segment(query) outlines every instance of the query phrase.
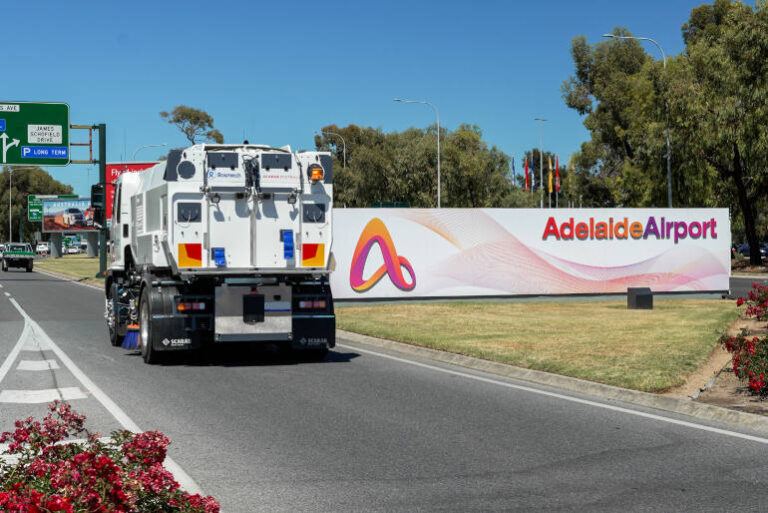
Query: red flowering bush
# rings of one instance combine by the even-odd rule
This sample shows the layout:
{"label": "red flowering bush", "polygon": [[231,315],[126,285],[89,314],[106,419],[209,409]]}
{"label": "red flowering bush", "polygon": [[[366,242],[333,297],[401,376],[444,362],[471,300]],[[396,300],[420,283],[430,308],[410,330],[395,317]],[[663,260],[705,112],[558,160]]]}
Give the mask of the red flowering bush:
{"label": "red flowering bush", "polygon": [[768,339],[749,336],[747,330],[743,330],[740,335],[732,337],[722,336],[721,341],[725,349],[732,354],[732,368],[735,375],[747,383],[750,390],[762,397],[768,394],[768,387],[766,387],[766,377],[768,377]]}
{"label": "red flowering bush", "polygon": [[[15,422],[15,430],[0,434],[0,443],[8,443],[8,449],[0,454],[0,511],[11,513],[47,513],[51,512],[84,513],[106,512],[123,513],[158,513],[162,512],[219,513],[220,505],[210,496],[191,495],[181,490],[173,475],[162,466],[170,440],[160,432],[152,431],[136,434],[126,431],[115,431],[106,442],[84,428],[85,416],[72,411],[69,404],[56,401],[49,406],[49,412],[41,423],[31,418]],[[66,443],[70,437],[86,438],[84,443]]]}
{"label": "red flowering bush", "polygon": [[748,305],[744,314],[748,317],[753,317],[760,321],[768,320],[768,286],[761,285],[757,282],[754,282],[747,298],[738,297],[737,302],[737,306],[740,307],[745,304]]}
{"label": "red flowering bush", "polygon": [[[750,336],[748,330],[743,330],[738,336],[730,337],[724,335],[721,339],[724,348],[733,355],[732,366],[734,374],[739,378],[747,382],[749,389],[762,397],[768,395],[768,387],[765,382],[768,377],[768,338],[761,338]],[[737,302],[738,308],[746,304],[745,316],[754,318],[760,321],[768,320],[768,287],[754,282],[747,298],[738,297]]]}

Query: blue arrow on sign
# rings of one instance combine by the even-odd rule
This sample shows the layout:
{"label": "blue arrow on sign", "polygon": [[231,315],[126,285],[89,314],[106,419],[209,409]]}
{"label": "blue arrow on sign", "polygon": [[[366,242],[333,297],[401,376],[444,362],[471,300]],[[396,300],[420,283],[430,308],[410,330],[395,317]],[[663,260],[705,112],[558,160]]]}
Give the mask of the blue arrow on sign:
{"label": "blue arrow on sign", "polygon": [[5,131],[6,129],[6,122],[4,119],[0,119],[0,131]]}

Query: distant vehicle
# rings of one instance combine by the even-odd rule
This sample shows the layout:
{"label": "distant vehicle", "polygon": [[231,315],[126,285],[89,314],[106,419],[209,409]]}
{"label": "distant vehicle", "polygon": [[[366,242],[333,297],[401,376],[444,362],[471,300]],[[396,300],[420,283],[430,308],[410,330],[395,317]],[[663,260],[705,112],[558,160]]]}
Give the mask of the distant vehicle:
{"label": "distant vehicle", "polygon": [[66,254],[78,254],[80,253],[80,249],[76,246],[73,245],[66,248]]}
{"label": "distant vehicle", "polygon": [[92,207],[84,211],[84,215],[85,225],[91,227],[94,225],[94,211]]}
{"label": "distant vehicle", "polygon": [[85,226],[86,224],[85,218],[83,214],[79,209],[75,208],[67,208],[62,215],[62,223],[67,226]]}
{"label": "distant vehicle", "polygon": [[49,245],[46,243],[38,243],[36,247],[36,253],[41,254],[45,253],[49,253],[50,251]]}
{"label": "distant vehicle", "polygon": [[[738,247],[738,252],[744,256],[749,257],[750,253],[750,247],[748,243],[742,245]],[[768,244],[764,243],[760,243],[760,252],[762,257],[768,256]]]}
{"label": "distant vehicle", "polygon": [[9,270],[12,267],[17,267],[25,268],[27,272],[32,272],[33,268],[33,263],[35,255],[30,244],[26,243],[8,243],[3,254],[1,267],[4,272]]}

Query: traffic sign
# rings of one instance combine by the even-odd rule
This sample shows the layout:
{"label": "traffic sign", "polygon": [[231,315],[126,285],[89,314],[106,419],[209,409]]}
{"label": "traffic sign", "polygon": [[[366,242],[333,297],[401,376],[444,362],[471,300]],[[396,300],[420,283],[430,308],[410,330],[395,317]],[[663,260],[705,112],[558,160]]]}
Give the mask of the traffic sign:
{"label": "traffic sign", "polygon": [[69,124],[69,106],[64,103],[0,102],[0,164],[22,165],[66,166],[70,161]]}
{"label": "traffic sign", "polygon": [[43,214],[42,199],[77,199],[78,195],[28,195],[28,199],[27,203],[28,209],[28,221],[33,222],[43,222]]}

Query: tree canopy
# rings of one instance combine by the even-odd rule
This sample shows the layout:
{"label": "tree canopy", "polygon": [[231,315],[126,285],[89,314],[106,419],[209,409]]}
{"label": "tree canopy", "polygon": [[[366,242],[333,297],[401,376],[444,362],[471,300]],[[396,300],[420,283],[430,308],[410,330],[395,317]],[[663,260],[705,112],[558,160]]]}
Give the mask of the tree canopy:
{"label": "tree canopy", "polygon": [[19,224],[21,220],[22,230],[26,241],[30,241],[34,231],[41,231],[40,223],[34,223],[27,221],[27,195],[60,194],[72,194],[73,190],[71,186],[63,184],[55,180],[44,170],[36,166],[13,166],[12,189],[8,187],[11,180],[11,174],[8,166],[4,166],[0,175],[0,241],[8,241],[9,220],[8,215],[9,193],[11,194],[12,214],[12,224],[14,240],[19,240]]}
{"label": "tree canopy", "polygon": [[[597,194],[610,193],[610,203],[620,207],[666,206],[666,162],[665,129],[669,125],[671,142],[673,203],[675,207],[730,207],[734,213],[734,226],[742,228],[752,250],[751,261],[759,264],[758,234],[766,231],[765,207],[768,189],[768,78],[768,2],[760,0],[753,7],[729,0],[717,0],[712,4],[704,4],[692,10],[689,20],[681,26],[686,47],[684,53],[667,59],[666,65],[645,52],[639,41],[632,39],[608,39],[589,45],[583,35],[573,39],[571,49],[576,72],[561,86],[565,103],[584,116],[584,125],[590,132],[590,138],[575,157],[577,172],[586,183],[602,185],[591,189]],[[612,32],[618,36],[632,36],[627,29],[619,27]]]}
{"label": "tree canopy", "polygon": [[[324,151],[332,151],[334,159],[334,193],[337,207],[365,207],[379,203],[395,202],[406,203],[412,207],[429,208],[437,205],[437,134],[435,124],[425,129],[411,128],[402,132],[385,133],[380,129],[351,125],[339,128],[336,124],[325,126],[315,138],[316,149]],[[495,147],[490,148],[482,139],[482,132],[478,126],[464,124],[452,132],[441,126],[441,202],[443,207],[510,207],[531,205],[529,196],[515,186],[511,177],[509,157]],[[343,156],[346,144],[346,168]]]}
{"label": "tree canopy", "polygon": [[182,105],[178,105],[170,113],[163,111],[159,113],[161,117],[168,120],[168,123],[175,125],[192,144],[196,144],[199,140],[208,140],[220,144],[224,142],[223,135],[213,126],[214,120],[212,116],[205,111]]}

